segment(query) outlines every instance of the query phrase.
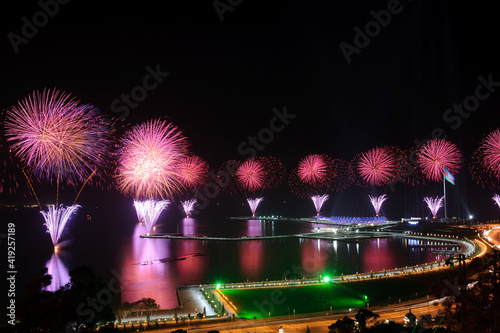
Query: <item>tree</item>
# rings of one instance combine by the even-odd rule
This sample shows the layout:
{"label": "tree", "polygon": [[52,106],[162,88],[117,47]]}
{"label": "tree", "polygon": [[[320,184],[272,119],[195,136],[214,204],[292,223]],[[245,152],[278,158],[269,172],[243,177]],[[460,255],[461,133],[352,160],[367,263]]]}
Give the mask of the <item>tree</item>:
{"label": "tree", "polygon": [[81,266],[74,269],[69,272],[70,278],[70,288],[68,291],[68,296],[71,300],[72,305],[71,310],[72,316],[77,324],[83,324],[92,329],[100,324],[105,324],[110,322],[114,322],[115,318],[111,305],[114,296],[102,279],[96,275],[90,267],[86,266]]}
{"label": "tree", "polygon": [[[111,308],[112,295],[99,277],[88,267],[84,266],[74,269],[69,272],[71,282],[53,293],[47,290],[51,281],[51,276],[47,274],[46,267],[28,283],[26,297],[20,301],[19,317],[24,325],[25,330],[64,331],[69,322],[71,326],[78,327],[83,324],[92,329],[99,324],[104,324],[115,321],[115,317]],[[109,291],[110,298],[105,301],[102,295],[105,291]]]}
{"label": "tree", "polygon": [[500,273],[498,252],[495,253],[484,256],[481,263],[482,267],[481,272],[475,276],[474,282],[468,285],[467,281],[454,280],[453,283],[447,283],[448,287],[444,292],[448,297],[446,302],[444,302],[444,316],[443,325],[456,328],[460,332],[500,332],[500,321],[497,314],[500,313],[500,294],[499,277]]}
{"label": "tree", "polygon": [[118,323],[121,324],[122,320],[126,317],[132,312],[133,308],[133,304],[132,304],[128,302],[125,302],[119,306],[116,312],[117,312],[118,318]]}
{"label": "tree", "polygon": [[339,319],[333,324],[328,327],[329,329],[329,333],[349,333],[353,331],[355,323],[353,319],[351,319],[346,316],[342,319]]}
{"label": "tree", "polygon": [[365,309],[359,309],[356,315],[355,314],[355,319],[358,324],[358,329],[361,333],[362,332],[366,330],[366,325],[368,320],[375,319],[381,317],[377,314],[376,314],[369,310]]}
{"label": "tree", "polygon": [[63,319],[56,315],[53,311],[57,311],[57,301],[55,298],[55,294],[47,290],[47,287],[50,286],[52,277],[48,273],[47,268],[43,268],[26,286],[26,297],[20,301],[19,318],[26,328],[39,328],[43,330],[48,330],[52,328],[61,327]]}
{"label": "tree", "polygon": [[142,299],[136,302],[135,301],[135,306],[138,310],[142,312],[143,310],[146,314],[146,320],[149,321],[152,313],[160,309],[160,307],[153,298],[143,298]]}
{"label": "tree", "polygon": [[178,329],[171,332],[172,333],[187,333],[187,331],[183,329]]}

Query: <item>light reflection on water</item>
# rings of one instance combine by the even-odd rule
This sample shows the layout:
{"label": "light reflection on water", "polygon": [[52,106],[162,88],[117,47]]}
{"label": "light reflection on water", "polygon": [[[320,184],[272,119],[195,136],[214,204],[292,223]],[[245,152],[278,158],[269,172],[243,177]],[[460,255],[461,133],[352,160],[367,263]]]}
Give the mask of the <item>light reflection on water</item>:
{"label": "light reflection on water", "polygon": [[49,260],[47,261],[46,266],[48,273],[52,277],[51,284],[46,289],[53,292],[59,289],[69,283],[70,279],[68,269],[60,258],[61,254],[54,252]]}
{"label": "light reflection on water", "polygon": [[[107,282],[112,276],[112,269],[120,273],[122,290],[121,301],[133,302],[143,297],[152,297],[164,308],[176,307],[178,303],[176,292],[177,286],[210,283],[251,281],[313,277],[325,274],[335,275],[382,270],[437,260],[432,251],[440,247],[413,246],[413,240],[393,238],[369,239],[354,241],[295,238],[269,240],[227,241],[207,241],[140,238],[146,231],[145,227],[137,223],[135,213],[132,209],[128,219],[111,218],[116,212],[102,211],[102,215],[94,214],[91,222],[75,219],[64,237],[72,242],[61,253],[53,256],[50,240],[39,236],[45,232],[41,223],[33,228],[33,220],[39,217],[37,212],[27,219],[23,234],[25,245],[20,244],[19,261],[23,268],[23,277],[27,278],[19,283],[24,286],[43,266],[47,266],[55,277],[54,283],[64,284],[69,281],[68,270],[84,265],[90,266]],[[228,237],[248,236],[253,237],[310,232],[315,225],[284,221],[241,220],[198,218],[168,220],[168,215],[161,218],[156,232],[179,232],[192,235],[218,235]],[[34,246],[43,249],[38,254],[31,251]],[[19,229],[23,221],[19,220]]]}

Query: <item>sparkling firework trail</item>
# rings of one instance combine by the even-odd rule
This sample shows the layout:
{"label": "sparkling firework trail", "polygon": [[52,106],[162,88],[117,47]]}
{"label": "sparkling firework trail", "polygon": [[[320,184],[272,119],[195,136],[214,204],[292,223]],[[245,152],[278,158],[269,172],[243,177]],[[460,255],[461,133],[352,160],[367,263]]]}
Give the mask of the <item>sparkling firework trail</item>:
{"label": "sparkling firework trail", "polygon": [[328,172],[328,165],[323,156],[316,154],[310,154],[303,158],[300,162],[298,168],[298,175],[301,180],[306,183],[311,184],[317,184],[323,182],[327,176]]}
{"label": "sparkling firework trail", "polygon": [[496,194],[492,197],[492,199],[500,208],[500,195]]}
{"label": "sparkling firework trail", "polygon": [[146,227],[148,233],[150,233],[152,229],[160,215],[162,211],[166,209],[171,202],[168,200],[150,200],[140,201],[134,200],[134,206],[137,212],[137,215],[142,217]]}
{"label": "sparkling firework trail", "polygon": [[191,215],[194,208],[194,206],[197,202],[197,200],[195,199],[189,199],[191,200],[181,201],[181,203],[182,205],[187,218],[189,218]]}
{"label": "sparkling firework trail", "polygon": [[187,149],[186,139],[176,127],[167,121],[153,120],[134,127],[131,131],[127,132],[122,140],[118,155],[117,179],[119,188],[123,193],[132,195],[136,199],[159,197],[165,197],[170,198],[183,190],[183,186],[179,179],[179,163],[185,156]]}
{"label": "sparkling firework trail", "polygon": [[311,199],[313,202],[318,216],[320,215],[320,211],[324,202],[325,202],[329,199],[329,195],[325,194],[320,196],[318,195],[312,196]]}
{"label": "sparkling firework trail", "polygon": [[239,167],[236,172],[236,176],[239,183],[242,188],[251,192],[254,192],[263,188],[264,186],[265,174],[265,170],[262,163],[257,159],[253,158],[242,163]]}
{"label": "sparkling firework trail", "polygon": [[252,198],[247,199],[247,201],[249,204],[250,208],[252,212],[252,216],[255,216],[255,213],[257,208],[260,203],[261,202],[262,202],[264,198],[262,197],[257,197],[259,198],[251,199]]}
{"label": "sparkling firework trail", "polygon": [[444,196],[442,197],[438,197],[434,198],[430,197],[425,197],[424,200],[427,204],[433,215],[434,220],[435,219],[438,211],[443,205]]}
{"label": "sparkling firework trail", "polygon": [[360,175],[363,181],[371,185],[380,186],[388,184],[396,178],[397,172],[397,164],[398,160],[396,155],[387,147],[378,148],[378,147],[361,154],[357,167]]}
{"label": "sparkling firework trail", "polygon": [[37,91],[32,94],[7,111],[5,125],[7,140],[11,143],[11,147],[15,154],[28,169],[39,179],[48,181],[65,182],[72,185],[85,181],[97,170],[102,168],[106,165],[111,145],[109,128],[98,114],[98,109],[90,105],[82,105],[69,94],[55,90],[45,90],[41,93]]}
{"label": "sparkling firework trail", "polygon": [[376,216],[379,216],[379,212],[381,208],[382,204],[387,198],[385,194],[383,194],[383,195],[375,197],[372,197],[370,194],[369,197],[370,201],[372,204],[375,210],[376,214]]}
{"label": "sparkling firework trail", "polygon": [[423,145],[420,149],[417,155],[417,161],[424,175],[429,179],[433,181],[443,181],[443,169],[446,168],[454,177],[460,169],[462,162],[462,154],[455,145],[448,141],[441,139],[432,139]]}
{"label": "sparkling firework trail", "polygon": [[69,220],[72,214],[73,214],[82,206],[75,205],[64,207],[63,206],[57,207],[50,205],[47,212],[41,210],[41,213],[45,220],[45,224],[47,231],[50,235],[53,245],[56,246],[61,236],[65,226]]}

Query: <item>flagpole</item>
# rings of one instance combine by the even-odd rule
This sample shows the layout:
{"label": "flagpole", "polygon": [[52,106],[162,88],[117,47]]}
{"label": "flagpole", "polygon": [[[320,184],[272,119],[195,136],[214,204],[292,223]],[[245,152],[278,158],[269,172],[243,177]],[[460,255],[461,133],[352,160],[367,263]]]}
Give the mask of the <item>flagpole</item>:
{"label": "flagpole", "polygon": [[444,197],[444,209],[445,217],[445,221],[447,220],[447,216],[446,201],[446,184],[445,173],[443,170],[443,181]]}

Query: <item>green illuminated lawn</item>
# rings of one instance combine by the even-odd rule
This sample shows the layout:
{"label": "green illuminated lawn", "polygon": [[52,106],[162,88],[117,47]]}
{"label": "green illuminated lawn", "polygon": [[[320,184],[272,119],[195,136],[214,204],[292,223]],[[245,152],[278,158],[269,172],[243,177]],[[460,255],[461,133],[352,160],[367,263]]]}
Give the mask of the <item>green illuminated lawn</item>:
{"label": "green illuminated lawn", "polygon": [[297,315],[310,313],[330,311],[330,305],[334,311],[354,307],[358,308],[366,305],[362,295],[367,295],[371,306],[380,306],[397,303],[400,298],[404,301],[434,293],[430,290],[439,287],[436,291],[440,294],[441,289],[446,287],[444,281],[453,281],[457,274],[456,270],[445,269],[425,273],[392,278],[350,282],[321,284],[280,288],[230,289],[220,289],[238,309],[238,315],[243,318],[268,318],[271,311],[271,317],[293,315],[293,308]]}
{"label": "green illuminated lawn", "polygon": [[221,292],[226,295],[237,308],[238,315],[243,318],[251,319],[255,318],[268,318],[270,311],[272,317],[278,316],[293,315],[294,308],[296,314],[302,314],[327,311],[334,310],[346,309],[352,307],[360,307],[364,305],[363,295],[358,293],[347,286],[347,284],[331,284],[323,284],[306,286],[279,288],[266,288],[244,289],[221,289]]}

